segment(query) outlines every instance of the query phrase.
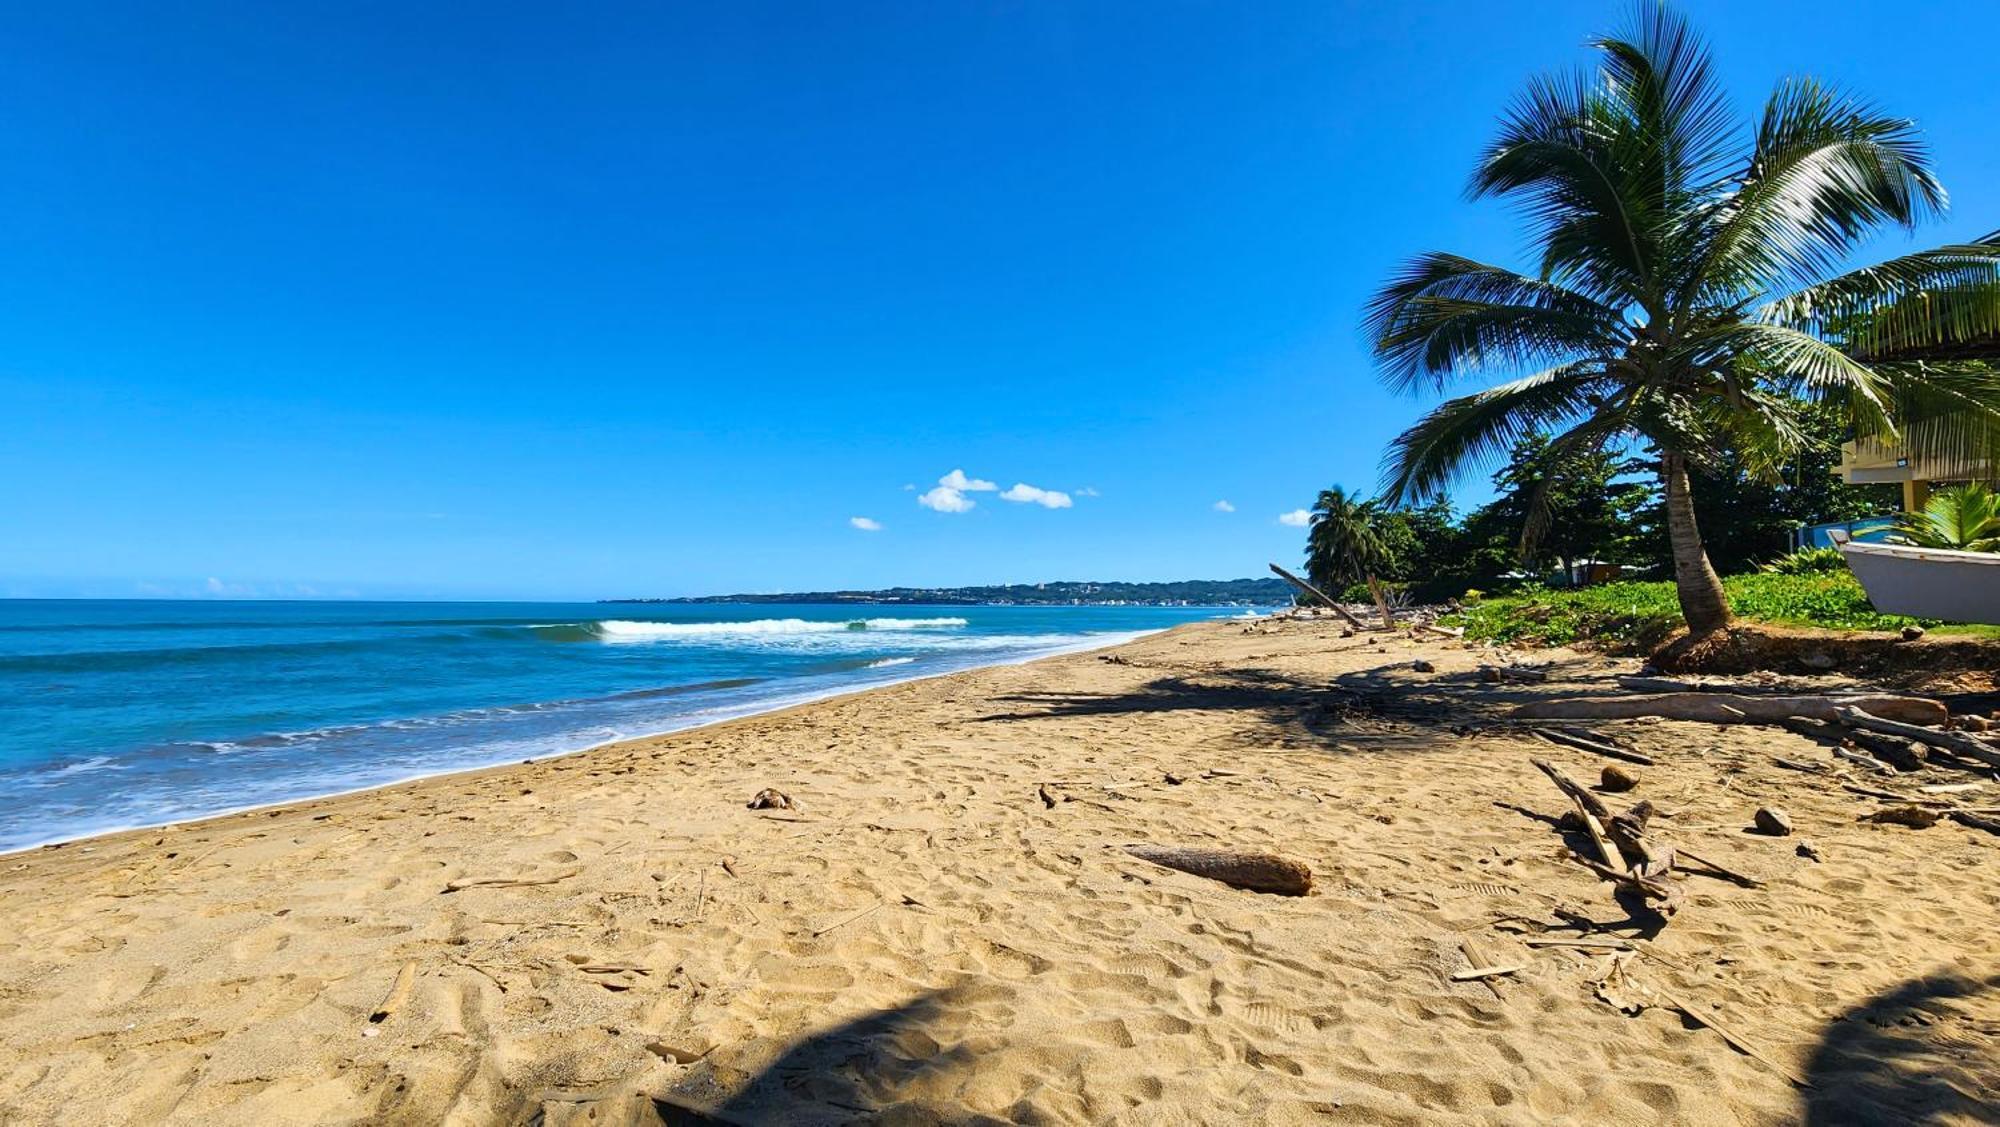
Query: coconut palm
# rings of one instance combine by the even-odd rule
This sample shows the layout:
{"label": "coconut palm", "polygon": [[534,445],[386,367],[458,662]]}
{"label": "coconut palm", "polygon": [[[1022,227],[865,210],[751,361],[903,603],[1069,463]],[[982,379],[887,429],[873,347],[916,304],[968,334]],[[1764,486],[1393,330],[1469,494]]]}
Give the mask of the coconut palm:
{"label": "coconut palm", "polygon": [[1893,533],[1895,540],[1918,547],[1983,552],[2000,552],[2000,496],[1982,484],[1970,483],[1934,493],[1921,512],[1905,514],[1898,522]]}
{"label": "coconut palm", "polygon": [[1358,581],[1367,583],[1387,626],[1393,626],[1392,610],[1376,574],[1389,562],[1390,549],[1382,520],[1386,513],[1377,501],[1357,499],[1338,486],[1321,492],[1314,505],[1308,537],[1308,573],[1314,583],[1324,590],[1334,591]]}
{"label": "coconut palm", "polygon": [[1692,630],[1705,633],[1730,621],[1723,589],[1701,543],[1688,472],[1730,449],[1757,473],[1771,473],[1808,443],[1798,414],[1808,400],[1838,404],[1857,434],[1901,443],[1913,457],[1988,457],[2000,444],[2000,282],[2000,235],[1901,256],[1871,268],[1837,273],[1870,232],[1939,215],[1947,202],[1914,126],[1808,78],[1781,82],[1746,140],[1733,122],[1704,45],[1675,12],[1648,3],[1625,35],[1595,41],[1602,58],[1593,72],[1536,80],[1515,103],[1470,180],[1471,198],[1502,197],[1522,205],[1540,258],[1532,274],[1439,252],[1414,259],[1370,303],[1367,322],[1384,381],[1395,389],[1443,391],[1459,378],[1506,373],[1512,380],[1442,403],[1397,439],[1386,456],[1384,498],[1393,505],[1425,498],[1535,429],[1555,434],[1554,455],[1642,441],[1658,451],[1680,606]]}

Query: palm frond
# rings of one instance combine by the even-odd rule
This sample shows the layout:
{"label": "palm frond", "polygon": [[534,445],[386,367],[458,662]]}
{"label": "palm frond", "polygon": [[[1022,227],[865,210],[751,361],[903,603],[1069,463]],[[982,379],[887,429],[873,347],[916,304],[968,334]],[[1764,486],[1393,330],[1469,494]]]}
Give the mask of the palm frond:
{"label": "palm frond", "polygon": [[1428,254],[1413,261],[1369,302],[1365,322],[1387,382],[1402,392],[1426,386],[1442,389],[1453,376],[1494,368],[1513,370],[1620,351],[1629,334],[1620,313],[1556,283],[1528,278],[1513,271],[1449,254]]}
{"label": "palm frond", "polygon": [[1884,439],[1900,443],[1909,458],[1953,468],[1960,472],[1989,477],[2000,475],[2000,369],[1981,363],[1910,362],[1877,365],[1875,370],[1886,383],[1894,428],[1884,427],[1863,413],[1856,418],[1857,437]]}
{"label": "palm frond", "polygon": [[1714,287],[1772,286],[1787,278],[1818,278],[1835,268],[1865,235],[1889,223],[1909,227],[1944,210],[1947,195],[1931,170],[1927,150],[1913,121],[1889,115],[1814,80],[1802,78],[1781,83],[1766,105],[1749,165],[1713,217],[1713,229],[1700,271],[1690,275],[1689,284]]}
{"label": "palm frond", "polygon": [[1832,338],[1862,360],[2000,359],[2000,231],[1973,242],[1933,248],[1846,273],[1771,302],[1759,311],[1760,318]]}
{"label": "palm frond", "polygon": [[1537,430],[1552,430],[1602,407],[1618,386],[1599,363],[1587,361],[1557,367],[1477,393],[1443,402],[1393,441],[1384,458],[1382,499],[1392,507],[1433,497],[1462,474],[1502,454],[1524,435]]}

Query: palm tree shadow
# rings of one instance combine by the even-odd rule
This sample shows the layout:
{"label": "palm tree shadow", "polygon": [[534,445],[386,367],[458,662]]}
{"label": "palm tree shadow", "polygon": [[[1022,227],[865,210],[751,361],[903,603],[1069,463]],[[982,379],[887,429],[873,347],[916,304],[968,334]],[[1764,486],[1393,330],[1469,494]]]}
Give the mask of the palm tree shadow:
{"label": "palm tree shadow", "polygon": [[668,1094],[653,1097],[651,1110],[666,1127],[750,1127],[767,1124],[839,1124],[871,1120],[893,1107],[898,1116],[912,1122],[995,1124],[1009,1122],[973,1114],[954,1101],[937,1099],[935,1094],[950,1087],[944,1075],[969,1069],[978,1055],[962,1045],[946,1049],[924,1029],[948,1015],[955,991],[948,989],[928,991],[900,1004],[868,1013],[802,1039],[768,1067],[741,1084],[727,1083],[704,1061]]}
{"label": "palm tree shadow", "polygon": [[1883,1123],[1912,1124],[1993,1122],[2000,1101],[2000,1020],[2000,974],[1981,979],[1948,974],[1910,980],[1845,1012],[1830,1023],[1806,1068],[1811,1083],[1804,1122],[1815,1127]]}

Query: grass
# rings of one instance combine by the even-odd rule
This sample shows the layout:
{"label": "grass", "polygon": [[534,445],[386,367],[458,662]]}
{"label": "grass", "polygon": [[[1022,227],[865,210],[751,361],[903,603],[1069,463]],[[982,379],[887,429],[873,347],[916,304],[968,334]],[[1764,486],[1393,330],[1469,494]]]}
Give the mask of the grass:
{"label": "grass", "polygon": [[[1671,582],[1619,582],[1572,590],[1533,588],[1470,602],[1453,623],[1465,626],[1467,638],[1534,645],[1566,645],[1580,642],[1647,648],[1657,645],[1683,624]],[[1950,626],[1933,621],[1875,612],[1853,574],[1843,571],[1797,574],[1762,572],[1730,576],[1723,581],[1736,616],[1750,622],[1861,631],[1896,630],[1912,624],[1944,632],[2000,638],[2000,627]]]}

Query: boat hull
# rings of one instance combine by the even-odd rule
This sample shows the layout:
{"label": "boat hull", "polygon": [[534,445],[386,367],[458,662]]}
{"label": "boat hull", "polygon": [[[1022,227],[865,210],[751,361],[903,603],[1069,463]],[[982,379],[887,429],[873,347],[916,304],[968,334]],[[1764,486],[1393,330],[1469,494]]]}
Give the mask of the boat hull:
{"label": "boat hull", "polygon": [[2000,553],[1978,553],[1851,542],[1840,546],[1845,559],[1879,612],[1965,623],[2000,624]]}

